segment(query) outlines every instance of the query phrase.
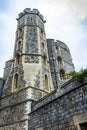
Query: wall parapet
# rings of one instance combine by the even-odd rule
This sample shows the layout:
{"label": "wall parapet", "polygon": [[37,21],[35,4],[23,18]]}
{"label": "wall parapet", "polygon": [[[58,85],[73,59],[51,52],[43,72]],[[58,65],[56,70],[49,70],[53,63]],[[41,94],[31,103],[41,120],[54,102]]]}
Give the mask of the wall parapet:
{"label": "wall parapet", "polygon": [[[87,76],[85,80],[82,84],[78,83],[80,82],[74,83],[77,82],[72,79],[67,82],[63,85],[59,91],[57,90],[53,91],[52,93],[35,103],[32,107],[32,111],[28,114],[29,118],[28,125],[28,130],[40,130],[38,129],[45,130],[64,130],[68,129],[73,130],[84,130],[81,128],[85,127],[87,130],[87,128],[85,125],[87,122]],[[74,86],[75,84],[77,86]],[[63,91],[60,90],[62,89]],[[72,85],[73,83],[74,85]],[[71,86],[73,87],[70,87]]]}
{"label": "wall parapet", "polygon": [[66,95],[66,94],[71,92],[72,91],[73,91],[78,88],[86,84],[87,84],[87,80],[86,79],[87,77],[85,77],[85,79],[83,83],[82,84],[77,81],[73,79],[71,79],[64,83],[60,88],[56,89],[55,90],[48,94],[38,101],[34,102],[36,101],[33,101],[32,106],[32,112],[46,105],[46,104],[50,104],[48,103],[52,102],[57,99],[61,97],[62,96]]}

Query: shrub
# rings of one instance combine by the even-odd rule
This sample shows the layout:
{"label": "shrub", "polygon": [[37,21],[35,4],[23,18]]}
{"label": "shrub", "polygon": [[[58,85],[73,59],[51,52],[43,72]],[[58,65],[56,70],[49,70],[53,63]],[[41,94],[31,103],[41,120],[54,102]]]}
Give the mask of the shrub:
{"label": "shrub", "polygon": [[87,73],[87,67],[86,69],[82,69],[78,72],[74,71],[72,71],[68,74],[71,76],[76,80],[82,83],[84,81],[84,77]]}

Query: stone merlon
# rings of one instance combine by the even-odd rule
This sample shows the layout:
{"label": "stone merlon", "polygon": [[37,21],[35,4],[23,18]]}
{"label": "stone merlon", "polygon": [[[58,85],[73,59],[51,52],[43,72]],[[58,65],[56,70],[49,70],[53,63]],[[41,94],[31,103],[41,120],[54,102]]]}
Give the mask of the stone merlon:
{"label": "stone merlon", "polygon": [[39,11],[37,10],[39,9],[32,9],[31,11],[31,8],[25,8],[23,12],[19,13],[17,20],[27,13],[30,14],[34,14],[39,16],[44,23],[46,22],[44,19],[43,15],[41,15]]}

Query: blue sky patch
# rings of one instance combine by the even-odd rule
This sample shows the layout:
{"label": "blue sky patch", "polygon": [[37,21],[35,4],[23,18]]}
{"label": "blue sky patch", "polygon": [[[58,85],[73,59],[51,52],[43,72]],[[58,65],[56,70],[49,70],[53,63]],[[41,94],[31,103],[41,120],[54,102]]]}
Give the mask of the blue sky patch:
{"label": "blue sky patch", "polygon": [[86,26],[87,26],[87,16],[83,21],[82,19],[82,24]]}
{"label": "blue sky patch", "polygon": [[0,0],[0,12],[3,12],[8,11],[11,4],[11,1],[9,0]]}

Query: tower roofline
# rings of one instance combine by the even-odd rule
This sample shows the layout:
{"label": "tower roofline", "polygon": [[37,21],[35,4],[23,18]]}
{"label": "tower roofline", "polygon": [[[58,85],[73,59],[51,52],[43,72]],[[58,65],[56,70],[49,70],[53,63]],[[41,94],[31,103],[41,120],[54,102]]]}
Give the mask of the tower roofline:
{"label": "tower roofline", "polygon": [[45,22],[44,18],[42,14],[41,15],[38,9],[25,8],[23,11],[24,12],[19,13],[17,20],[18,20],[23,16],[26,14],[31,14],[38,15],[43,22],[45,23],[46,21]]}
{"label": "tower roofline", "polygon": [[66,48],[69,52],[69,49],[67,45],[63,42],[59,40],[51,39],[53,38],[48,38],[47,41],[51,43],[53,43],[53,42],[59,45],[61,45],[59,46]]}

